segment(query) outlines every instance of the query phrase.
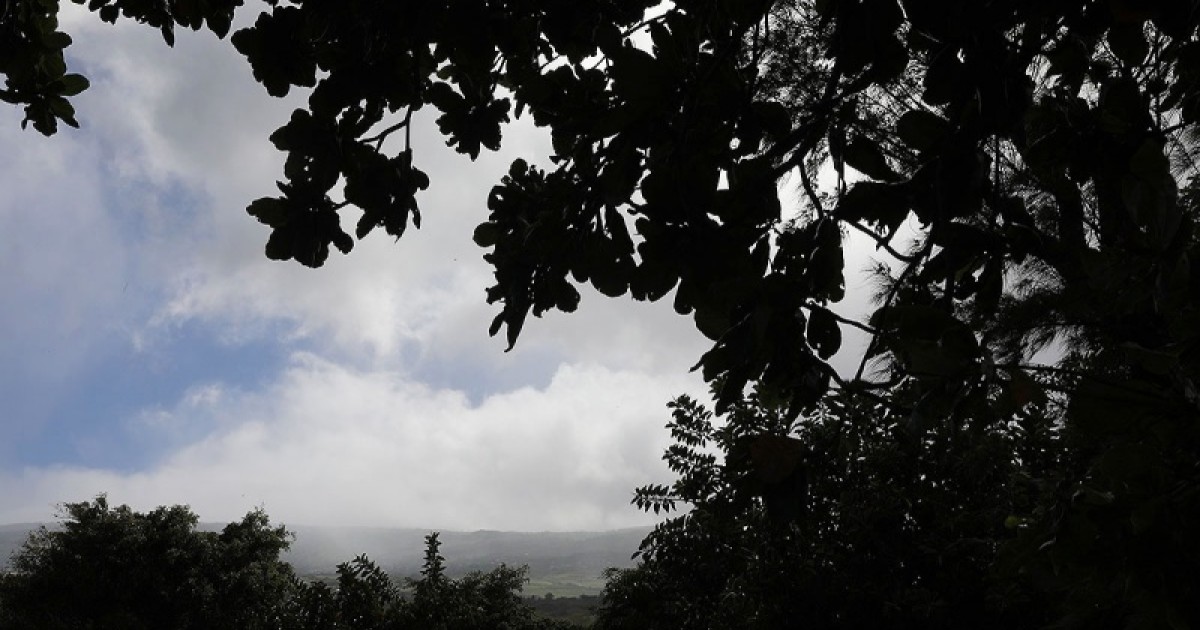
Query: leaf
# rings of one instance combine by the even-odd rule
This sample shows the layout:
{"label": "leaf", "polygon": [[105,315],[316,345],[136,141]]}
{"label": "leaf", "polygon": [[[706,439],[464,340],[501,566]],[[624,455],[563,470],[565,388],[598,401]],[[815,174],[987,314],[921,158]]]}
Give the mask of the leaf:
{"label": "leaf", "polygon": [[79,124],[75,118],[75,112],[74,108],[68,100],[60,96],[52,96],[47,99],[49,108],[53,115],[61,119],[71,127],[78,128]]}
{"label": "leaf", "polygon": [[272,231],[265,247],[265,253],[268,259],[282,261],[292,258],[292,241],[288,233],[282,229],[276,229]]}
{"label": "leaf", "polygon": [[609,204],[620,204],[627,203],[634,192],[643,174],[643,170],[640,157],[637,153],[635,145],[631,142],[625,144],[628,148],[611,156],[599,177],[604,201]]}
{"label": "leaf", "polygon": [[907,420],[905,427],[908,432],[915,436],[921,436],[947,417],[953,410],[953,399],[938,387],[924,393],[913,408]]}
{"label": "leaf", "polygon": [[[56,31],[45,35],[43,39],[43,45],[52,50],[60,50],[70,46],[73,40],[67,33]],[[57,11],[57,6],[53,8]]]}
{"label": "leaf", "polygon": [[353,248],[354,242],[350,235],[342,231],[339,230],[332,234],[331,242],[342,254],[348,254]]}
{"label": "leaf", "polygon": [[[923,81],[924,90],[921,97],[927,104],[940,105],[949,103],[958,97],[969,74],[964,63],[953,54],[938,54],[931,59]],[[947,52],[952,49],[947,47]]]}
{"label": "leaf", "polygon": [[502,226],[494,222],[485,222],[476,227],[473,234],[473,241],[480,247],[487,248],[495,246],[501,239],[504,233]]}
{"label": "leaf", "polygon": [[527,316],[527,311],[513,309],[513,312],[509,313],[505,321],[507,325],[506,335],[507,347],[505,352],[511,351],[515,346]]}
{"label": "leaf", "polygon": [[608,233],[613,243],[617,245],[622,252],[632,251],[633,247],[633,242],[624,219],[620,212],[612,206],[605,207],[605,224]]}
{"label": "leaf", "polygon": [[626,275],[609,261],[599,261],[592,267],[591,284],[602,294],[609,297],[619,297],[628,291],[629,283]]}
{"label": "leaf", "polygon": [[1114,25],[1107,34],[1107,41],[1115,56],[1128,66],[1140,66],[1149,54],[1149,45],[1146,39],[1142,23],[1138,22],[1130,22],[1130,23]]}
{"label": "leaf", "polygon": [[1005,528],[1011,530],[1016,530],[1026,526],[1029,522],[1028,518],[1015,515],[1010,515],[1005,518],[1004,525]]}
{"label": "leaf", "polygon": [[671,268],[661,263],[653,261],[643,261],[635,270],[630,282],[630,291],[635,299],[640,300],[656,301],[669,293],[679,280],[679,276],[671,270]]}
{"label": "leaf", "polygon": [[576,288],[565,281],[558,284],[555,293],[555,306],[560,310],[567,313],[574,312],[578,307],[581,300],[581,296]]}
{"label": "leaf", "polygon": [[897,359],[913,377],[924,379],[936,379],[956,377],[969,370],[979,356],[979,345],[974,335],[968,327],[949,313],[933,307],[920,305],[882,307],[870,318],[870,325],[884,332],[884,343]]}
{"label": "leaf", "polygon": [[223,39],[228,34],[231,29],[233,16],[233,11],[225,12],[212,13],[205,18],[208,27],[218,38]]}
{"label": "leaf", "polygon": [[1050,63],[1049,74],[1061,76],[1069,83],[1073,84],[1077,81],[1081,81],[1088,68],[1089,58],[1089,52],[1086,46],[1076,37],[1068,36],[1047,52],[1046,56]]}
{"label": "leaf", "polygon": [[793,437],[770,434],[763,434],[755,438],[749,445],[749,454],[755,477],[768,484],[780,483],[793,473],[802,464],[806,450],[803,442]]}
{"label": "leaf", "polygon": [[1167,375],[1179,365],[1182,348],[1174,347],[1151,349],[1134,342],[1124,342],[1121,347],[1131,362],[1153,374],[1162,375]]}
{"label": "leaf", "polygon": [[74,96],[79,94],[88,88],[90,84],[88,80],[82,75],[78,74],[68,74],[57,80],[61,86],[59,94],[63,96]]}
{"label": "leaf", "polygon": [[907,67],[910,59],[908,50],[896,36],[887,36],[877,44],[875,59],[870,69],[871,77],[880,84],[886,83],[901,75]]}
{"label": "leaf", "polygon": [[[816,246],[811,255],[810,264],[805,273],[811,287],[811,296],[816,299],[832,302],[839,302],[845,296],[845,278],[844,274],[845,266],[843,246],[840,241],[832,243],[826,243]],[[828,223],[835,225],[833,221]]]}
{"label": "leaf", "polygon": [[874,142],[862,136],[857,136],[844,147],[842,157],[846,164],[863,174],[872,179],[891,182],[899,179],[899,175],[893,170],[882,152]]}
{"label": "leaf", "polygon": [[781,103],[772,101],[756,101],[751,106],[752,114],[760,123],[764,131],[773,138],[783,138],[792,128],[792,122],[791,113],[787,107]]}
{"label": "leaf", "polygon": [[906,111],[896,123],[896,131],[901,140],[914,149],[921,152],[926,152],[935,149],[948,134],[951,129],[948,121],[930,112],[918,109]]}
{"label": "leaf", "polygon": [[636,106],[649,107],[660,104],[663,93],[670,84],[669,78],[661,69],[659,60],[643,50],[627,45],[610,56],[611,66],[610,75],[613,81],[613,90],[622,99]]}
{"label": "leaf", "polygon": [[253,26],[237,31],[230,40],[237,51],[246,56],[251,65],[254,78],[261,83],[270,95],[278,97],[286,96],[292,85],[311,87],[316,83],[316,62],[312,54],[312,41],[303,34],[305,15],[299,7],[282,7],[276,6],[271,13],[260,14]]}
{"label": "leaf", "polygon": [[259,222],[272,227],[278,227],[286,223],[288,213],[286,204],[283,200],[276,198],[264,197],[256,200],[249,205],[247,209],[248,214],[255,217]]}
{"label": "leaf", "polygon": [[834,212],[835,216],[844,220],[857,222],[864,221],[870,224],[884,228],[888,234],[893,233],[903,222],[908,215],[909,209],[900,189],[894,185],[877,182],[859,182],[853,186],[841,200]]}
{"label": "leaf", "polygon": [[711,340],[717,341],[727,332],[730,326],[730,320],[722,309],[709,307],[702,304],[697,306],[694,315],[694,320],[697,330]]}
{"label": "leaf", "polygon": [[1031,404],[1044,404],[1048,399],[1046,392],[1038,382],[1031,377],[1025,371],[1018,368],[1005,368],[1010,378],[1002,384],[1000,394],[996,402],[998,413],[1006,416],[1022,409]]}
{"label": "leaf", "polygon": [[842,335],[839,323],[834,315],[826,308],[815,307],[810,310],[807,325],[807,334],[808,342],[817,352],[821,359],[827,360],[839,350],[842,342]]}

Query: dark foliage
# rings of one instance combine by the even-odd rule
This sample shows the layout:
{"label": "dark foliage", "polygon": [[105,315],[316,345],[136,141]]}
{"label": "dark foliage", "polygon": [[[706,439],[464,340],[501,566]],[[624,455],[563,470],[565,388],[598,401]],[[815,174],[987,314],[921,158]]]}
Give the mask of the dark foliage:
{"label": "dark foliage", "polygon": [[664,457],[678,478],[672,485],[639,488],[635,500],[645,509],[672,511],[684,503],[691,509],[660,524],[643,543],[637,568],[610,573],[596,628],[988,628],[1039,627],[1054,619],[1048,600],[1020,576],[1003,572],[997,565],[1000,549],[1018,539],[1021,517],[1043,500],[1066,464],[1061,440],[1041,409],[1030,409],[1011,423],[962,425],[939,420],[918,440],[909,435],[905,418],[878,404],[866,404],[847,397],[833,397],[815,413],[791,422],[780,409],[753,397],[734,408],[727,423],[715,426],[710,412],[686,396],[674,401],[670,429],[675,441]]}
{"label": "dark foliage", "polygon": [[410,596],[406,597],[385,573],[363,555],[339,566],[336,589],[320,583],[297,584],[297,593],[289,605],[282,628],[290,630],[333,630],[339,628],[353,628],[357,630],[485,630],[500,629],[523,630],[551,630],[571,627],[538,617],[520,594],[526,578],[524,569],[513,569],[502,565],[488,572],[473,572],[459,579],[447,578],[436,532],[426,538],[425,560],[421,578],[407,580],[406,586]]}
{"label": "dark foliage", "polygon": [[41,630],[93,628],[97,630],[271,628],[294,579],[291,567],[278,558],[288,546],[291,535],[282,527],[272,527],[263,511],[250,512],[242,521],[230,524],[219,533],[197,531],[197,516],[184,506],[162,507],[147,513],[134,512],[126,506],[110,507],[103,496],[94,501],[64,505],[62,530],[38,529],[12,558],[11,572],[0,578],[0,628],[7,630]]}
{"label": "dark foliage", "polygon": [[338,566],[335,586],[301,580],[279,556],[288,546],[291,536],[282,526],[272,527],[263,511],[256,511],[218,532],[197,531],[197,516],[184,506],[162,507],[145,514],[123,506],[112,508],[103,496],[93,502],[65,504],[61,529],[40,528],[13,557],[11,573],[0,575],[0,630],[232,630],[332,630],[350,628],[357,630],[552,630],[569,626],[540,618],[521,596],[526,570],[503,566],[452,580],[445,575],[436,532],[427,538],[426,559],[421,578],[406,581],[407,595],[365,555]]}

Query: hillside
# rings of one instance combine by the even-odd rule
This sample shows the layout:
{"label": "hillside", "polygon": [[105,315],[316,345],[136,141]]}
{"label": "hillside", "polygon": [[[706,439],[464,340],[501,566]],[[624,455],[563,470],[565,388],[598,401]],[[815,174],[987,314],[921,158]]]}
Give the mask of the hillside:
{"label": "hillside", "polygon": [[[441,532],[441,551],[450,574],[460,574],[475,570],[488,570],[502,563],[512,566],[528,565],[530,582],[525,591],[532,595],[574,596],[598,593],[603,583],[601,575],[605,568],[632,566],[631,556],[650,529],[645,527],[601,532],[506,532],[485,530],[470,532]],[[337,564],[364,553],[388,572],[402,577],[419,573],[427,530],[373,527],[330,527],[298,526],[289,528],[297,535],[292,549],[283,556],[300,575],[318,578],[332,575]],[[0,525],[0,568],[6,567],[11,554],[38,524]],[[205,524],[204,529],[220,529],[216,524]]]}

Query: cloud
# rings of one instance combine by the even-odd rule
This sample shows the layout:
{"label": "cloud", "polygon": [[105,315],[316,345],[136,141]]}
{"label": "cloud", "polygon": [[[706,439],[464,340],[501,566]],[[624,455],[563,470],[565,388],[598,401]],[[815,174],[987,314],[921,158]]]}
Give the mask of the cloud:
{"label": "cloud", "polygon": [[[66,443],[93,441],[134,462],[127,471],[84,467],[69,455],[0,473],[1,520],[47,519],[55,502],[84,499],[101,492],[143,507],[187,501],[206,518],[229,519],[262,502],[275,517],[296,522],[387,523],[445,527],[594,528],[646,521],[627,504],[633,486],[664,479],[660,459],[668,398],[697,383],[686,372],[704,346],[698,335],[664,304],[648,306],[586,294],[582,312],[531,321],[516,351],[485,335],[496,308],[483,302],[492,274],[470,237],[474,226],[486,218],[486,196],[516,155],[545,155],[548,141],[526,125],[507,130],[507,152],[470,162],[446,148],[427,113],[417,115],[417,164],[431,174],[432,186],[423,196],[424,227],[397,243],[379,235],[360,243],[350,257],[335,256],[321,271],[270,261],[261,252],[268,233],[243,212],[249,200],[273,193],[283,160],[266,138],[303,96],[281,101],[267,97],[232,48],[206,34],[180,33],[174,50],[166,50],[155,31],[131,24],[107,25],[67,4],[63,26],[74,36],[71,65],[91,77],[93,86],[76,101],[84,131],[64,130],[51,140],[17,133],[17,113],[9,109],[3,133],[23,150],[5,156],[7,202],[0,213],[6,233],[27,236],[30,247],[5,250],[6,284],[23,308],[5,313],[5,344],[31,348],[17,357],[20,371],[44,361],[47,370],[75,376],[11,393],[22,401],[60,400],[44,433]],[[170,354],[204,355],[203,344],[254,347],[264,344],[298,353],[282,372],[240,381],[218,376],[157,392],[127,390],[146,397],[87,414],[105,428],[84,428],[67,420],[91,404],[77,380],[97,391],[112,391],[113,346],[171,371]],[[4,421],[6,438],[28,430],[30,414],[20,410]],[[37,353],[25,338],[44,344]]]}
{"label": "cloud", "polygon": [[243,212],[248,201],[275,193],[273,181],[282,175],[282,157],[266,138],[302,99],[271,100],[251,78],[244,59],[214,37],[181,33],[175,49],[164,53],[157,34],[146,29],[115,29],[81,20],[78,47],[100,75],[93,90],[95,101],[80,107],[96,116],[92,128],[123,165],[124,176],[179,188],[193,198],[190,223],[162,237],[159,282],[165,298],[135,335],[139,345],[170,343],[173,329],[197,320],[220,330],[221,342],[236,344],[266,338],[357,364],[442,375],[473,372],[482,383],[467,386],[472,391],[496,391],[525,379],[542,384],[560,361],[571,360],[637,368],[690,366],[703,350],[700,337],[664,304],[649,307],[605,298],[589,291],[580,313],[531,321],[517,351],[502,359],[503,341],[486,337],[487,326],[499,308],[485,304],[485,288],[491,284],[491,269],[470,237],[475,226],[487,218],[487,194],[518,155],[535,161],[549,153],[548,137],[525,122],[507,127],[503,153],[486,153],[473,162],[446,147],[429,111],[416,114],[414,140],[418,166],[431,174],[431,187],[420,195],[424,224],[397,242],[380,233],[358,243],[350,256],[335,254],[321,270],[267,260],[262,251],[269,231]]}
{"label": "cloud", "polygon": [[[0,353],[13,358],[0,393],[18,402],[0,423],[0,443],[15,445],[34,420],[51,423],[63,443],[103,435],[98,447],[134,462],[127,471],[84,467],[78,458],[0,470],[0,521],[46,519],[56,502],[86,499],[102,492],[140,508],[188,502],[207,520],[229,520],[262,503],[274,518],[292,523],[383,524],[452,528],[559,529],[612,527],[648,522],[628,504],[632,487],[671,479],[661,462],[667,401],[679,392],[703,393],[696,375],[686,373],[708,344],[667,302],[650,305],[585,292],[579,312],[529,320],[515,351],[485,333],[498,308],[483,301],[492,275],[470,233],[487,216],[486,197],[514,157],[546,155],[545,135],[523,124],[507,129],[505,152],[470,161],[445,147],[427,111],[416,116],[417,165],[429,173],[432,187],[421,196],[424,225],[397,243],[379,233],[358,244],[351,256],[334,255],[322,270],[266,260],[262,250],[269,231],[243,212],[248,201],[273,193],[283,159],[266,138],[304,98],[272,99],[253,80],[244,59],[212,35],[180,32],[175,49],[167,51],[156,31],[132,24],[109,26],[69,3],[63,25],[75,38],[72,63],[94,83],[77,101],[83,132],[65,130],[50,140],[18,131],[19,112],[9,108],[0,119],[0,142],[21,148],[0,156],[6,198],[0,204],[0,232],[20,236],[0,248],[0,289],[21,307],[0,313]],[[80,431],[63,419],[94,404],[76,381],[87,380],[93,390],[112,391],[114,346],[169,372],[180,356],[207,356],[205,345],[250,349],[227,360],[249,363],[245,356],[263,347],[293,360],[205,375],[145,396],[102,411],[103,430]]]}
{"label": "cloud", "polygon": [[45,496],[77,501],[107,491],[111,500],[144,509],[161,504],[188,503],[206,520],[230,520],[260,504],[277,520],[294,524],[366,524],[464,529],[557,530],[623,527],[652,521],[628,504],[634,486],[670,479],[660,458],[668,437],[661,427],[669,417],[664,403],[672,396],[697,387],[690,379],[584,365],[561,365],[544,389],[527,387],[491,396],[473,405],[461,391],[432,388],[396,372],[352,370],[311,354],[298,354],[276,382],[260,392],[244,392],[219,384],[200,385],[170,408],[146,415],[138,431],[174,431],[196,424],[214,427],[208,435],[176,451],[148,469],[130,474],[72,468],[30,469],[0,477],[0,493],[9,498],[0,510],[0,522],[46,519],[49,511]]}
{"label": "cloud", "polygon": [[104,24],[80,7],[64,6],[64,26],[75,38],[73,62],[93,79],[93,87],[80,98],[79,107],[89,140],[112,167],[98,177],[120,204],[135,184],[159,195],[143,214],[143,222],[157,227],[138,255],[148,272],[147,287],[160,299],[153,314],[129,334],[140,349],[171,343],[174,329],[197,320],[219,330],[220,342],[236,344],[268,339],[358,364],[446,375],[465,365],[489,382],[468,390],[491,391],[517,384],[517,379],[486,375],[501,366],[542,385],[558,362],[570,360],[636,368],[691,366],[704,348],[701,337],[666,305],[647,306],[606,299],[588,290],[580,313],[530,322],[513,360],[497,358],[505,344],[486,336],[487,325],[498,309],[483,302],[492,271],[471,239],[473,228],[487,217],[487,193],[518,155],[539,162],[550,152],[548,135],[524,122],[506,128],[504,152],[483,154],[474,163],[446,147],[428,110],[415,115],[416,164],[431,175],[431,187],[421,195],[424,225],[397,243],[379,233],[360,243],[348,258],[335,254],[320,271],[267,260],[262,251],[269,231],[244,213],[245,204],[259,196],[275,194],[274,181],[282,175],[282,157],[266,138],[305,97],[298,91],[285,100],[269,98],[251,76],[246,61],[227,44],[206,33],[180,32],[174,49],[166,49],[158,32],[132,23]]}

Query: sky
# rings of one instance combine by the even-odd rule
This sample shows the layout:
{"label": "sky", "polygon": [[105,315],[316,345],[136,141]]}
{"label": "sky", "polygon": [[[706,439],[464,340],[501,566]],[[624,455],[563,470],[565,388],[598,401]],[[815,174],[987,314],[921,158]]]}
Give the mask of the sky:
{"label": "sky", "polygon": [[[180,32],[171,50],[154,30],[132,24],[108,25],[67,2],[61,27],[74,37],[67,62],[93,82],[75,101],[82,130],[64,127],[51,139],[20,127],[21,111],[8,105],[0,112],[0,331],[0,523],[50,521],[60,503],[87,500],[101,493],[137,509],[187,503],[205,521],[231,521],[260,506],[276,521],[297,525],[366,525],[471,530],[596,530],[648,524],[655,519],[630,505],[633,487],[673,479],[660,458],[668,442],[666,402],[682,393],[703,397],[705,386],[689,369],[708,344],[670,305],[609,299],[585,289],[580,311],[528,321],[514,351],[486,333],[496,309],[483,299],[492,275],[470,233],[487,216],[486,195],[516,156],[543,162],[550,143],[540,131],[519,123],[506,130],[504,149],[473,162],[445,147],[428,112],[418,112],[413,140],[417,165],[430,175],[431,187],[421,196],[424,224],[397,243],[379,231],[316,270],[268,260],[262,250],[269,232],[244,212],[250,200],[274,193],[283,158],[266,139],[304,98],[271,99],[253,79],[243,57],[209,33]],[[851,311],[871,292],[863,279],[851,279]]]}

